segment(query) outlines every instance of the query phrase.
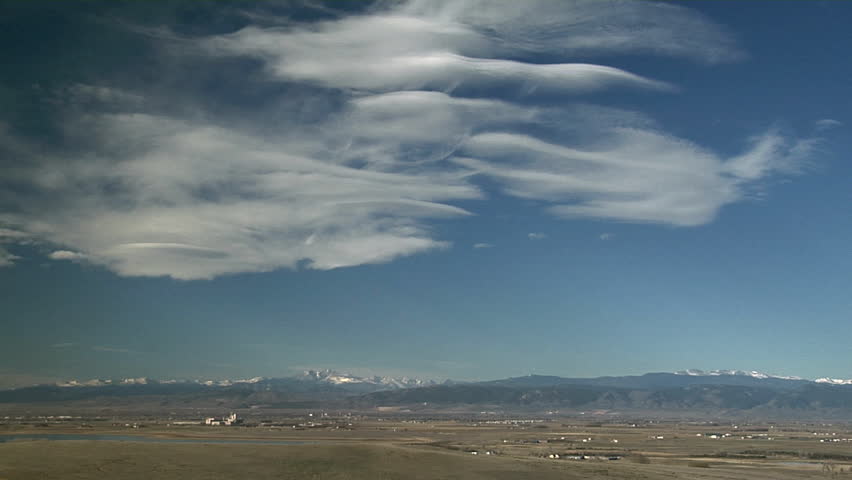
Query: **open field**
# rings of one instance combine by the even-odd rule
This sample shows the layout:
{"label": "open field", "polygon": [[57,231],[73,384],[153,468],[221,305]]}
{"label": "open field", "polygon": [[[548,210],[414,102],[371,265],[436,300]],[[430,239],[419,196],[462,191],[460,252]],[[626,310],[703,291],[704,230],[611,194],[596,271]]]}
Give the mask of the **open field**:
{"label": "open field", "polygon": [[[0,435],[41,434],[98,434],[141,435],[148,439],[196,439],[199,443],[164,443],[100,440],[44,440],[20,439],[0,443],[0,480],[36,479],[155,478],[350,479],[498,479],[601,478],[648,479],[679,478],[716,480],[747,479],[852,478],[852,440],[850,425],[804,424],[656,423],[600,423],[570,419],[428,420],[395,418],[351,417],[315,422],[312,428],[259,426],[222,427],[176,426],[165,423],[133,423],[68,421],[57,424],[10,423],[0,426]],[[208,444],[208,440],[286,440],[306,443],[296,445]]]}

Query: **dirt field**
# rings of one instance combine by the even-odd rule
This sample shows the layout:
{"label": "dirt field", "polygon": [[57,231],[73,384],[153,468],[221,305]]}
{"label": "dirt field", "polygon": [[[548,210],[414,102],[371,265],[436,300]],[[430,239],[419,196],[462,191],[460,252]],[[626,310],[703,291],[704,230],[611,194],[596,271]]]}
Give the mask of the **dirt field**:
{"label": "dirt field", "polygon": [[[498,424],[464,421],[421,422],[363,420],[346,429],[335,427],[300,430],[256,427],[221,428],[150,426],[140,430],[104,426],[83,428],[69,424],[57,427],[7,426],[0,428],[0,435],[31,433],[85,433],[137,435],[141,432],[146,437],[198,439],[199,443],[158,443],[130,441],[17,439],[0,444],[0,480],[53,479],[154,479],[183,478],[220,479],[567,479],[759,479],[852,478],[852,441],[846,426],[818,425],[796,425],[604,424],[588,424],[559,421],[523,424]],[[206,444],[205,439],[293,440],[311,443],[298,445]]]}

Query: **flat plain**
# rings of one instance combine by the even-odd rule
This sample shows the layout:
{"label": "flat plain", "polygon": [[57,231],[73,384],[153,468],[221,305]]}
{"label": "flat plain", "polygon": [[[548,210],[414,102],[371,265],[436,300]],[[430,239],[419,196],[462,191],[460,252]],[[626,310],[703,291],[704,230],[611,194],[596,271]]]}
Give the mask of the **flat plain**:
{"label": "flat plain", "polygon": [[[589,479],[763,479],[852,478],[852,426],[844,424],[653,421],[591,421],[581,418],[504,418],[412,419],[369,416],[323,417],[318,421],[307,416],[252,426],[207,427],[153,419],[67,419],[60,421],[10,421],[0,426],[0,436],[12,435],[0,444],[0,480],[56,479],[157,479],[180,478],[223,479]],[[61,434],[88,435],[122,435],[123,440],[55,440],[13,437],[36,434],[61,438]],[[238,443],[244,441],[291,441],[299,444]],[[159,443],[151,439],[183,440],[189,443]]]}

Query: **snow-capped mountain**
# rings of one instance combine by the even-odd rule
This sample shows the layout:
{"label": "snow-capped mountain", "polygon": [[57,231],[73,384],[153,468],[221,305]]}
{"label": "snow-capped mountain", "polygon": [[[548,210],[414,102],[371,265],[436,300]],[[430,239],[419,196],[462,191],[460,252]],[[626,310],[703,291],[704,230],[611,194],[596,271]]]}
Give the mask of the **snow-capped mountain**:
{"label": "snow-capped mountain", "polygon": [[706,371],[698,369],[689,369],[673,372],[677,375],[698,376],[746,376],[759,379],[770,379],[770,378],[786,380],[802,380],[802,377],[792,376],[781,376],[769,374],[757,371],[731,370],[714,370]]}
{"label": "snow-capped mountain", "polygon": [[336,385],[359,384],[383,386],[393,388],[407,388],[434,385],[437,383],[432,380],[424,380],[405,376],[401,377],[376,376],[368,377],[363,377],[339,372],[329,369],[321,370],[308,370],[303,373],[302,378]]}
{"label": "snow-capped mountain", "polygon": [[823,377],[825,378],[819,378],[814,381],[817,383],[836,385],[852,385],[852,379],[838,379]]}
{"label": "snow-capped mountain", "polygon": [[[406,388],[435,385],[434,381],[404,376],[400,377],[379,376],[363,377],[345,373],[341,373],[330,369],[305,371],[301,376],[291,377],[290,380],[321,383],[340,386],[365,387],[376,387],[370,390]],[[55,383],[61,387],[95,387],[111,385],[136,385],[195,384],[210,387],[226,387],[251,384],[260,384],[277,381],[263,376],[244,379],[229,379],[207,380],[203,379],[185,380],[156,380],[143,377],[139,378],[76,380]]]}
{"label": "snow-capped mountain", "polygon": [[[251,377],[253,378],[232,380],[228,379],[220,380],[205,380],[207,381],[196,380],[195,383],[199,383],[208,386],[230,386],[238,384],[256,384],[265,380],[265,377]],[[169,380],[171,381],[159,382],[162,383],[180,383],[176,380]]]}
{"label": "snow-capped mountain", "polygon": [[60,387],[71,387],[94,386],[99,386],[110,385],[113,383],[112,380],[93,379],[85,381],[71,380],[65,382],[57,382],[56,385]]}
{"label": "snow-capped mountain", "polygon": [[[236,387],[241,385],[253,388],[268,388],[283,384],[322,385],[339,387],[346,391],[359,392],[390,390],[438,385],[436,381],[404,376],[399,377],[385,376],[360,376],[328,369],[306,370],[299,376],[280,378],[256,377],[243,379],[193,380],[157,380],[144,377],[116,379],[71,380],[54,384],[60,387],[89,387],[163,385],[179,384],[187,386],[194,385],[215,388]],[[490,383],[544,383],[562,384],[566,383],[637,387],[637,386],[684,385],[700,383],[734,385],[750,384],[756,381],[763,387],[771,384],[775,387],[786,385],[790,388],[811,382],[826,385],[852,385],[852,379],[821,378],[810,380],[795,376],[784,376],[768,374],[760,371],[732,370],[710,370],[688,369],[669,373],[656,373],[639,376],[568,379],[559,377],[536,377],[499,380]],[[673,378],[682,377],[680,381],[673,381],[667,378]]]}
{"label": "snow-capped mountain", "polygon": [[264,377],[255,377],[246,379],[202,380],[198,379],[192,380],[179,379],[158,380],[150,379],[146,377],[140,377],[136,378],[127,378],[114,380],[112,379],[70,380],[63,382],[57,382],[55,386],[64,387],[94,387],[112,385],[140,385],[159,384],[163,385],[182,384],[197,384],[207,386],[219,386],[221,387],[239,384],[256,384],[267,379]]}
{"label": "snow-capped mountain", "polygon": [[148,384],[149,380],[145,377],[139,377],[137,378],[126,378],[121,381],[122,384],[129,385],[144,385]]}

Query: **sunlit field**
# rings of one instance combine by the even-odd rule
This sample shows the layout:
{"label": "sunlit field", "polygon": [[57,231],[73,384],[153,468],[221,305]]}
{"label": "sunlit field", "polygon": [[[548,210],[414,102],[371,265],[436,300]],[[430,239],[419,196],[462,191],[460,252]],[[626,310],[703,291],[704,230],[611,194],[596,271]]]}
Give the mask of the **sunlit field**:
{"label": "sunlit field", "polygon": [[[489,423],[464,420],[436,421],[364,418],[347,428],[319,428],[303,430],[258,427],[210,428],[151,425],[133,429],[96,425],[83,428],[71,424],[55,427],[7,426],[0,435],[48,434],[60,439],[62,434],[119,434],[129,438],[122,440],[54,440],[21,438],[0,443],[0,479],[120,478],[125,479],[169,478],[416,479],[604,478],[785,479],[852,476],[852,430],[848,425],[652,423],[580,423],[567,419],[533,423]],[[286,445],[238,443],[278,440],[300,442]],[[175,439],[192,443],[167,443]],[[132,441],[134,435],[146,441]]]}

